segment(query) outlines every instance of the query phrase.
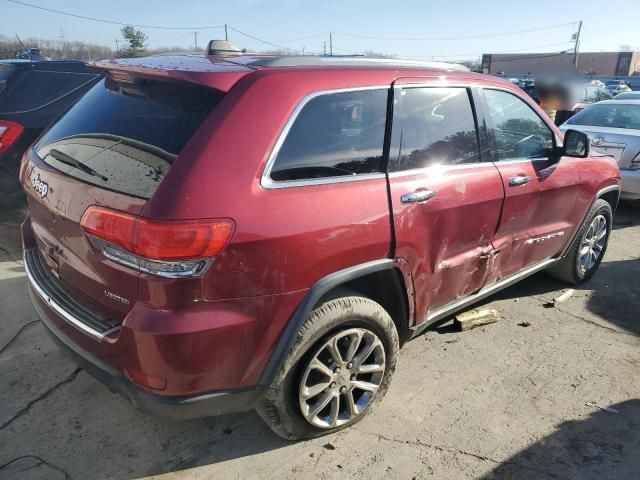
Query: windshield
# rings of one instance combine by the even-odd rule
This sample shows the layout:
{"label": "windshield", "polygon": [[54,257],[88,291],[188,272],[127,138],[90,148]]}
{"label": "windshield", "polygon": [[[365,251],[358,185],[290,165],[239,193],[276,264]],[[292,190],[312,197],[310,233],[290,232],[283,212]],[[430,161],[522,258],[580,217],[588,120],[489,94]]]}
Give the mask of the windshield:
{"label": "windshield", "polygon": [[567,124],[577,125],[598,126],[615,128],[636,129],[640,129],[640,105],[622,104],[595,104],[577,114],[568,120]]}
{"label": "windshield", "polygon": [[35,148],[39,157],[55,168],[82,181],[115,191],[143,198],[150,198],[172,163],[209,113],[221,99],[222,93],[209,88],[151,81],[133,84],[119,83],[107,78],[96,85],[57,122],[40,140]]}

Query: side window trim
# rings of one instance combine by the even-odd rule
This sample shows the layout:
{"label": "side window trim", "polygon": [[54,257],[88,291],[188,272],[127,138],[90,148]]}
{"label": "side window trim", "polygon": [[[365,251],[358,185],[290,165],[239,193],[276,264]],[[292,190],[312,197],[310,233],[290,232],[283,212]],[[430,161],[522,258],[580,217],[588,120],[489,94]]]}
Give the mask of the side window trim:
{"label": "side window trim", "polygon": [[[260,184],[262,188],[269,189],[277,189],[319,185],[351,182],[382,178],[386,178],[384,171],[373,173],[344,176],[339,176],[309,179],[280,181],[273,180],[271,177],[271,170],[275,163],[277,157],[293,125],[303,109],[311,100],[320,96],[333,94],[375,90],[384,90],[388,92],[388,96],[392,95],[392,85],[381,85],[344,88],[340,89],[318,90],[305,95],[296,106],[287,120],[282,130],[278,135],[277,139],[270,153],[260,178]],[[387,115],[385,129],[385,137],[383,145],[383,166],[385,166],[387,161],[386,156],[386,136],[390,121],[389,114],[389,108],[387,108]]]}
{"label": "side window trim", "polygon": [[[476,103],[479,99],[477,86],[470,84],[456,84],[446,85],[431,83],[420,84],[420,83],[398,84],[394,82],[392,90],[393,99],[387,113],[387,121],[389,125],[388,142],[385,138],[385,147],[384,152],[385,170],[389,176],[400,176],[405,172],[417,171],[426,169],[429,167],[422,167],[405,170],[390,171],[389,168],[392,152],[390,151],[391,143],[391,138],[393,126],[395,98],[402,98],[399,94],[402,90],[416,89],[460,88],[466,91],[473,117],[477,143],[478,147],[478,161],[454,165],[446,165],[445,168],[451,168],[472,167],[487,162],[491,162],[489,145],[483,139],[483,135],[481,132],[479,111],[476,107]],[[484,126],[486,134],[486,123]]]}
{"label": "side window trim", "polygon": [[497,145],[495,135],[493,121],[491,117],[488,113],[489,111],[485,94],[485,91],[490,90],[506,93],[511,95],[523,102],[540,120],[548,129],[552,136],[554,148],[559,145],[557,135],[546,119],[541,116],[527,101],[514,92],[507,88],[493,87],[483,87],[479,88],[479,94],[481,98],[483,112],[483,116],[485,120],[487,129],[487,133],[490,149],[490,157],[492,162],[504,164],[507,163],[516,163],[538,161],[548,161],[549,157],[521,158],[501,161],[496,158]]}
{"label": "side window trim", "polygon": [[470,87],[471,93],[471,101],[475,119],[480,151],[480,163],[493,162],[493,153],[492,146],[490,142],[490,138],[489,129],[487,123],[487,119],[485,114],[486,110],[484,103],[484,96],[481,90],[478,86],[475,85]]}

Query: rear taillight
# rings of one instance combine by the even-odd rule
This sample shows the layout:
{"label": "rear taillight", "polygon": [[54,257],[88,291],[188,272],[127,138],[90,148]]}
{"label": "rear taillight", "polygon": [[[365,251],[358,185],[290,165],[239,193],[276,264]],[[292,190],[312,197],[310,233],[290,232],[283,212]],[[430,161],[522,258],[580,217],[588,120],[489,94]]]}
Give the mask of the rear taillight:
{"label": "rear taillight", "polygon": [[17,123],[9,121],[4,120],[0,120],[0,155],[5,153],[18,139],[24,131],[24,127]]}
{"label": "rear taillight", "polygon": [[184,221],[157,221],[102,207],[92,206],[87,209],[81,220],[81,225],[95,246],[107,257],[119,263],[145,272],[167,277],[178,277],[203,274],[216,256],[226,247],[234,231],[234,221],[225,218],[219,219]]}

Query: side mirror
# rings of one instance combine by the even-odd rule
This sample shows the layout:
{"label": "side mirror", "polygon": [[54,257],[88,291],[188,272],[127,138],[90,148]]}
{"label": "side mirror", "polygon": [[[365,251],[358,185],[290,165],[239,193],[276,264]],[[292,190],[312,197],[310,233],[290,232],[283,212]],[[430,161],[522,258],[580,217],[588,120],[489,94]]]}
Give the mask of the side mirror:
{"label": "side mirror", "polygon": [[575,130],[570,129],[565,132],[563,145],[564,155],[566,156],[578,158],[585,158],[589,156],[589,138],[585,133]]}

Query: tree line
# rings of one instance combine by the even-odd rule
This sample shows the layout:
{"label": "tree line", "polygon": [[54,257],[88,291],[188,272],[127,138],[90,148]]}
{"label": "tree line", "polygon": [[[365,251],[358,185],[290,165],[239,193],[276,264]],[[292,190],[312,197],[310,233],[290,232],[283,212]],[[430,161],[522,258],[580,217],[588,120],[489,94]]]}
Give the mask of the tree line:
{"label": "tree line", "polygon": [[[27,49],[34,48],[40,49],[42,56],[55,60],[61,59],[90,60],[96,60],[112,58],[125,58],[171,52],[193,52],[194,48],[186,48],[182,46],[171,46],[147,49],[147,35],[131,26],[127,26],[121,29],[122,38],[117,49],[112,47],[82,41],[58,39],[54,40],[34,37],[28,37],[20,38],[22,44],[16,36],[12,38],[4,35],[0,35],[0,59],[15,59],[17,54]],[[198,51],[204,51],[200,47]]]}

